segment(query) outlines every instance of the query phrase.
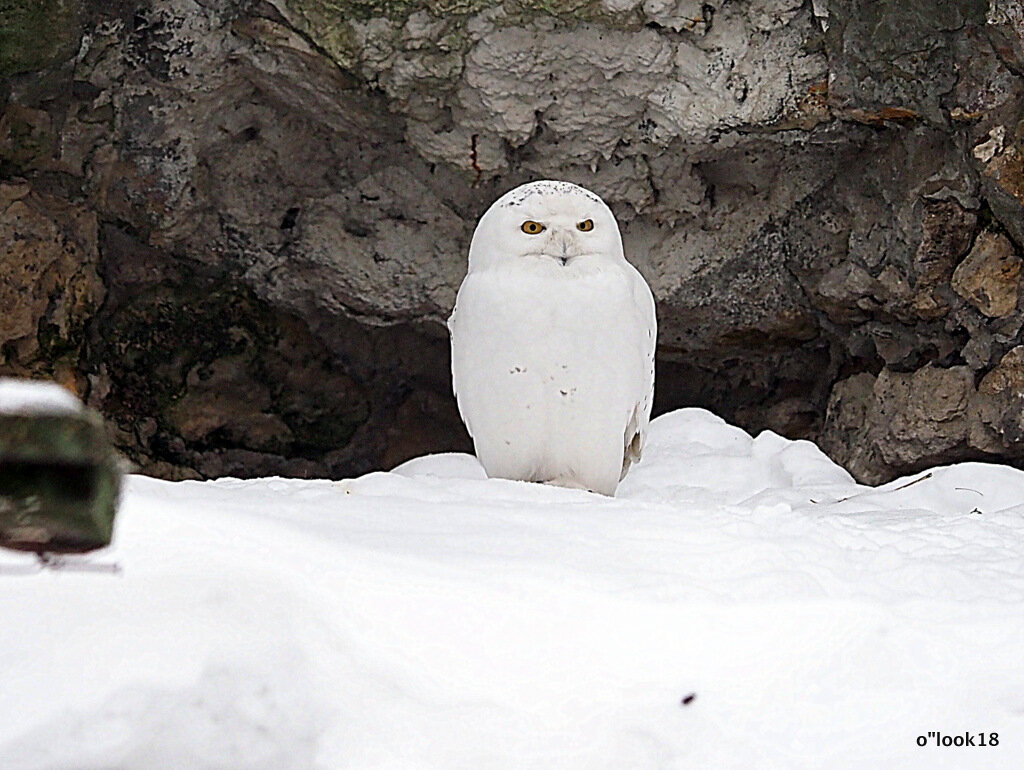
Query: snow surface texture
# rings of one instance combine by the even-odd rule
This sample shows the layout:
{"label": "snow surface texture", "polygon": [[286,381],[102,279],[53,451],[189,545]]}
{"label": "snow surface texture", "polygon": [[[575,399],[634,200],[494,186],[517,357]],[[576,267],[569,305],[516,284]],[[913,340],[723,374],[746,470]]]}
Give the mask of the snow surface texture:
{"label": "snow surface texture", "polygon": [[64,414],[80,412],[82,405],[76,397],[66,389],[55,383],[47,381],[38,381],[10,378],[0,378],[0,414]]}
{"label": "snow surface texture", "polygon": [[[458,454],[419,458],[395,470],[341,482],[280,480],[169,483],[135,476],[129,480],[114,548],[102,558],[121,564],[122,575],[57,572],[0,577],[0,768],[299,770],[307,768],[830,768],[1024,768],[1024,472],[974,463],[938,469],[874,489],[857,485],[814,446],[765,433],[755,439],[702,410],[681,410],[653,421],[646,454],[612,499],[574,490],[485,478],[474,458]],[[1000,734],[996,747],[918,747],[915,738],[928,732]],[[12,553],[3,557],[7,569],[30,564]]]}

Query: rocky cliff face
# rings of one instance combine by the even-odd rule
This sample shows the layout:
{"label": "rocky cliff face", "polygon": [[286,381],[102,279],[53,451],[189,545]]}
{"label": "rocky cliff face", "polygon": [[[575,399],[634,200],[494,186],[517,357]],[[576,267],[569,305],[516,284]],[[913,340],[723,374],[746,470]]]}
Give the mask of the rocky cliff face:
{"label": "rocky cliff face", "polygon": [[569,178],[600,193],[620,218],[627,252],[656,291],[660,324],[657,410],[701,404],[746,427],[814,438],[861,479],[877,482],[931,463],[982,457],[1024,463],[1024,338],[1020,305],[1024,207],[1024,9],[1018,0],[813,0],[424,0],[153,0],[143,3],[9,0],[0,6],[0,245],[0,372],[55,375],[111,418],[117,445],[145,471],[166,476],[349,474],[390,465],[420,452],[468,447],[450,392],[445,318],[453,303],[475,220],[503,190],[534,177]]}

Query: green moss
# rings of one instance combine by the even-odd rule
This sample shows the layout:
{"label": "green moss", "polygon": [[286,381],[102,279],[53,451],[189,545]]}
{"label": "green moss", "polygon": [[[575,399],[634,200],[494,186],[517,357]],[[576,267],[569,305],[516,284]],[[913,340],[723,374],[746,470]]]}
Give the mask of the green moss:
{"label": "green moss", "polygon": [[209,364],[219,358],[243,354],[273,342],[274,330],[265,308],[244,288],[234,285],[219,286],[211,282],[197,280],[193,286],[159,286],[142,293],[110,319],[104,336],[114,359],[124,361],[115,376],[125,406],[141,407],[147,413],[160,413],[184,393],[186,374],[195,367]]}
{"label": "green moss", "polygon": [[38,70],[71,57],[77,49],[80,38],[80,8],[76,0],[0,0],[0,79],[16,74]]}
{"label": "green moss", "polygon": [[602,18],[620,15],[609,12],[600,0],[484,0],[380,0],[288,0],[288,7],[292,12],[306,17],[311,22],[317,18],[331,25],[354,21],[367,21],[373,18],[386,18],[393,21],[402,22],[415,12],[424,10],[437,17],[466,16],[477,13],[490,7],[504,6],[507,13],[543,14],[566,19]]}
{"label": "green moss", "polygon": [[287,6],[293,17],[292,21],[333,59],[342,68],[352,70],[358,61],[359,53],[351,21],[365,21],[376,16],[392,17],[408,15],[408,2],[384,0],[379,2],[355,0],[288,0]]}
{"label": "green moss", "polygon": [[358,54],[354,33],[350,25],[344,23],[334,27],[327,27],[316,41],[332,59],[342,68],[350,71],[354,69],[358,61]]}
{"label": "green moss", "polygon": [[326,403],[318,409],[308,412],[285,412],[281,416],[296,437],[291,451],[302,456],[313,457],[344,447],[349,443],[357,428],[369,418],[369,406],[364,400],[350,403],[351,409],[331,410]]}
{"label": "green moss", "polygon": [[639,7],[631,11],[615,12],[609,10],[601,0],[508,0],[504,4],[507,15],[507,24],[527,24],[532,19],[539,17],[547,17],[555,19],[569,26],[580,23],[593,23],[616,29],[635,30],[643,26],[644,20]]}
{"label": "green moss", "polygon": [[560,19],[593,20],[603,17],[608,14],[602,3],[591,0],[518,0],[514,5],[527,13],[548,15]]}
{"label": "green moss", "polygon": [[362,56],[351,22],[364,22],[377,18],[387,19],[397,31],[414,12],[426,11],[435,17],[446,19],[452,25],[446,36],[446,50],[451,50],[451,41],[457,41],[461,47],[468,45],[468,37],[462,33],[466,22],[471,16],[491,7],[503,6],[506,14],[504,23],[516,25],[528,23],[533,17],[546,16],[569,22],[594,22],[620,28],[638,28],[642,22],[638,11],[613,13],[600,0],[465,0],[318,0],[288,0],[288,7],[294,23],[330,56],[340,67],[353,70]]}
{"label": "green moss", "polygon": [[81,346],[84,323],[76,324],[76,328],[70,330],[68,334],[62,334],[58,326],[40,319],[37,337],[39,348],[39,357],[50,374],[62,364],[76,364]]}
{"label": "green moss", "polygon": [[55,151],[56,139],[49,124],[49,117],[40,111],[26,109],[12,104],[5,113],[8,128],[6,137],[0,140],[0,167],[6,169],[9,174],[22,173],[53,157]]}
{"label": "green moss", "polygon": [[50,415],[0,415],[0,512],[0,545],[29,551],[84,552],[110,544],[119,497],[120,475],[100,417],[88,409],[76,414]]}
{"label": "green moss", "polygon": [[95,311],[93,304],[88,301],[77,307],[74,316],[68,319],[64,329],[44,318],[40,319],[37,330],[37,341],[42,358],[50,362],[69,357],[76,360],[84,342],[86,325],[93,315]]}
{"label": "green moss", "polygon": [[[93,352],[108,365],[112,388],[102,407],[126,426],[147,415],[156,417],[165,437],[174,438],[173,410],[188,393],[204,391],[202,381],[218,360],[229,358],[241,364],[241,380],[272,395],[268,413],[278,415],[294,434],[290,442],[275,449],[283,454],[313,457],[343,447],[369,415],[369,405],[359,386],[342,373],[318,358],[318,347],[305,331],[243,286],[229,280],[192,276],[188,284],[160,285],[139,294],[104,321],[101,348]],[[202,451],[245,445],[229,432],[216,431],[189,448]],[[189,384],[189,372],[196,372],[201,382]],[[169,456],[160,458],[177,463],[181,458]]]}

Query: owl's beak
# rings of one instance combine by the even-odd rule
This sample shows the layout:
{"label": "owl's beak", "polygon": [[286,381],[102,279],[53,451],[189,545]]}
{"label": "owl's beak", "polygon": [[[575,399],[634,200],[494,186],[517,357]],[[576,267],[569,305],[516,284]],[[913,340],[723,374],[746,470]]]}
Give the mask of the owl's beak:
{"label": "owl's beak", "polygon": [[555,253],[553,255],[564,267],[575,254],[575,244],[571,234],[567,233],[558,233],[554,240],[554,249]]}

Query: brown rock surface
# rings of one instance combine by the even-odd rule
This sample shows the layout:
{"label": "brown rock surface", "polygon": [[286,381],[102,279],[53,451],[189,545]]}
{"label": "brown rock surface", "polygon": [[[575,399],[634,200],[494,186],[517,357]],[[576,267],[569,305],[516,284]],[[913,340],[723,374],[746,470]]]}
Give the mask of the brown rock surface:
{"label": "brown rock surface", "polygon": [[1015,251],[1011,241],[1001,234],[985,231],[979,234],[969,254],[953,273],[951,285],[956,292],[989,317],[1005,317],[1015,312],[1019,298],[1022,261]]}
{"label": "brown rock surface", "polygon": [[979,393],[986,395],[996,395],[1007,393],[1018,395],[1024,395],[1024,346],[1018,346],[1009,351],[1001,360],[999,364],[983,377],[978,388]]}
{"label": "brown rock surface", "polygon": [[0,294],[0,357],[6,370],[16,374],[52,376],[81,393],[78,370],[85,326],[103,301],[104,289],[96,270],[98,256],[96,218],[92,212],[55,197],[35,193],[27,182],[0,183]]}
{"label": "brown rock surface", "polygon": [[[984,166],[982,181],[986,191],[988,200],[994,214],[1019,245],[1024,245],[1024,151],[1021,144],[1014,143],[1001,152],[997,152]],[[1015,140],[1020,141],[1019,135]]]}
{"label": "brown rock surface", "polygon": [[962,366],[947,369],[926,367],[910,373],[893,372],[885,368],[876,378],[863,374],[838,383],[829,402],[828,425],[822,439],[822,447],[864,482],[877,483],[887,480],[897,473],[913,471],[941,461],[952,450],[971,457],[968,439],[971,427],[972,399],[975,393],[971,369]]}

